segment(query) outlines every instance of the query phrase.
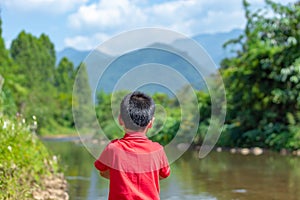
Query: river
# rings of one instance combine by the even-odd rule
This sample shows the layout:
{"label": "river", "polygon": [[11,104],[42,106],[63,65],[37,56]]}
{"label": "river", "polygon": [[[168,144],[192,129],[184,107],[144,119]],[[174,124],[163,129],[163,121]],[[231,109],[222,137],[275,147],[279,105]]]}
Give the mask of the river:
{"label": "river", "polygon": [[[249,199],[268,200],[272,199],[289,200],[300,199],[300,158],[292,156],[284,156],[274,153],[263,154],[259,156],[249,155],[230,154],[229,152],[211,152],[208,156],[203,159],[198,159],[196,151],[187,151],[182,157],[175,162],[171,164],[171,177],[161,181],[161,200],[180,200],[184,199],[191,200],[238,200]],[[60,140],[44,140],[45,145],[56,155],[58,155],[64,167],[64,172],[69,185],[70,200],[103,200],[107,199],[108,191],[108,181],[100,177],[93,166],[94,159],[83,146],[70,141]]]}

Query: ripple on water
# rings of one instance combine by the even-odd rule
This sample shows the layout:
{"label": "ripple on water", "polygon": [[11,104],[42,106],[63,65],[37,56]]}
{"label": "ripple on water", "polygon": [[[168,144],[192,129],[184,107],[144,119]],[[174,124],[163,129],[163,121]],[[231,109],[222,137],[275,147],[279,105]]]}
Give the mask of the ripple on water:
{"label": "ripple on water", "polygon": [[246,193],[248,191],[245,189],[235,189],[233,190],[232,191],[232,192],[237,193]]}
{"label": "ripple on water", "polygon": [[178,196],[173,196],[165,198],[163,199],[168,200],[180,200],[184,199],[193,200],[216,200],[218,199],[214,197],[209,195],[182,195]]}
{"label": "ripple on water", "polygon": [[82,176],[66,176],[66,179],[69,180],[79,180],[90,181],[90,178]]}

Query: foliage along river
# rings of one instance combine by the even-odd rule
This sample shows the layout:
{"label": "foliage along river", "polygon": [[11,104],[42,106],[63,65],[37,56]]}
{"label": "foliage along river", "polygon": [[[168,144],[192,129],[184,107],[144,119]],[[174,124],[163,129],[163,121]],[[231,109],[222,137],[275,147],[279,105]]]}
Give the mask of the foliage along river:
{"label": "foliage along river", "polygon": [[[268,200],[272,199],[289,200],[300,199],[300,157],[284,156],[274,153],[263,154],[259,156],[249,155],[246,156],[237,154],[211,152],[208,156],[203,159],[197,159],[197,151],[188,151],[179,159],[171,165],[172,172],[170,178],[161,181],[161,200],[180,200],[184,199],[193,200],[236,200],[251,199]],[[56,155],[59,155],[61,161],[65,168],[65,173],[69,186],[70,200],[103,200],[107,199],[108,191],[108,181],[99,177],[98,173],[93,166],[94,159],[85,148],[85,147],[66,140],[61,139],[59,140],[44,140],[45,145]]]}

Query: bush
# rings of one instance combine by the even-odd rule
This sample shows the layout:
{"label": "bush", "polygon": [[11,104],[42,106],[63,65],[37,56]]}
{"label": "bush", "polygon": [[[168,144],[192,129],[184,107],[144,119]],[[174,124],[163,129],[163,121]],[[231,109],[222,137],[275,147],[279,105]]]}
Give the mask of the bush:
{"label": "bush", "polygon": [[34,188],[42,185],[41,181],[41,177],[55,173],[58,171],[58,166],[56,157],[52,157],[45,147],[31,131],[31,126],[27,125],[23,119],[10,120],[2,116],[0,119],[0,199],[32,199],[32,192]]}

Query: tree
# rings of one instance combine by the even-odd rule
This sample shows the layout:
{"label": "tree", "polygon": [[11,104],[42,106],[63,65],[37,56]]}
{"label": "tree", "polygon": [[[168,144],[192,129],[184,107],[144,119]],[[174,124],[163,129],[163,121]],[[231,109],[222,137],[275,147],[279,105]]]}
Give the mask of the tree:
{"label": "tree", "polygon": [[75,75],[75,71],[73,63],[71,62],[66,58],[62,58],[57,67],[55,71],[55,86],[57,90],[56,105],[55,113],[54,116],[58,124],[62,126],[69,127],[74,127],[73,117],[72,110],[72,97],[73,87]]}
{"label": "tree", "polygon": [[15,73],[20,75],[18,80],[20,85],[26,89],[26,92],[22,93],[15,93],[19,111],[21,113],[26,117],[31,117],[31,115],[37,115],[40,126],[44,127],[51,126],[51,120],[53,116],[55,108],[55,103],[56,91],[54,87],[55,54],[54,46],[46,35],[43,34],[38,38],[23,31],[12,42],[10,52],[12,58],[16,65]]}
{"label": "tree", "polygon": [[86,66],[83,62],[77,69],[76,72],[76,76],[74,84],[72,103],[73,112],[75,124],[78,131],[81,133],[86,134],[84,133],[90,134],[95,131],[95,123],[98,123],[93,119],[96,119],[96,116],[94,114],[94,104],[93,104],[91,88],[90,88],[88,75]]}
{"label": "tree", "polygon": [[2,20],[0,17],[0,65],[1,65],[0,69],[0,73],[4,74],[6,72],[8,65],[8,53],[5,47],[5,45],[4,41],[2,37]]}
{"label": "tree", "polygon": [[15,86],[14,82],[18,82],[17,81],[18,76],[13,73],[15,66],[9,56],[9,54],[5,47],[5,45],[4,41],[2,37],[2,20],[0,17],[0,114],[2,111],[5,115],[6,114],[12,115],[16,113],[16,108],[15,101],[12,92],[12,90],[18,91],[17,90],[21,91],[24,88],[20,87],[17,83]]}
{"label": "tree", "polygon": [[223,60],[221,70],[225,81],[228,104],[227,133],[233,143],[242,146],[251,146],[256,145],[265,147],[278,148],[289,147],[288,144],[293,135],[290,128],[291,122],[295,124],[299,123],[300,81],[300,33],[299,29],[300,17],[300,2],[285,6],[268,0],[266,2],[266,10],[262,9],[254,12],[250,9],[250,4],[245,0],[243,1],[246,14],[247,23],[244,34],[237,39],[229,42],[226,46],[230,44],[240,44],[241,48],[236,52],[236,56]]}
{"label": "tree", "polygon": [[17,37],[17,38],[12,41],[10,52],[13,59],[19,66],[18,72],[26,76],[26,79],[22,82],[28,87],[39,87],[42,81],[46,81],[52,83],[54,79],[55,59],[55,53],[54,46],[46,35],[43,34],[38,38],[24,31],[22,31]]}

